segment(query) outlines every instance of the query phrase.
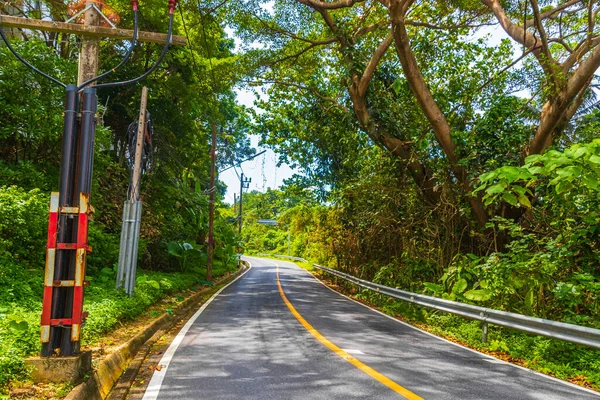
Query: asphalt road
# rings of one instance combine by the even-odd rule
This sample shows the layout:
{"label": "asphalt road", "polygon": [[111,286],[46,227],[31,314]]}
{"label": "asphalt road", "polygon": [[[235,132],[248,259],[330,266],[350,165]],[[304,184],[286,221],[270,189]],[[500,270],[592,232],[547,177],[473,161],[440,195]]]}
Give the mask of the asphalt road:
{"label": "asphalt road", "polygon": [[[561,399],[600,399],[597,394],[506,363],[440,339],[392,319],[346,298],[324,286],[308,273],[292,263],[247,257],[253,266],[245,275],[223,290],[190,325],[186,334],[178,337],[170,347],[173,358],[163,357],[161,371],[156,371],[144,398],[175,399],[395,399],[404,398],[381,381],[388,379],[408,392],[407,398],[442,399],[510,399],[544,400]],[[284,295],[306,324],[301,323],[284,301],[277,284],[276,265],[279,265],[279,277]],[[342,355],[376,373],[367,374],[331,349],[340,347]],[[325,345],[315,337],[315,331],[330,344]]]}

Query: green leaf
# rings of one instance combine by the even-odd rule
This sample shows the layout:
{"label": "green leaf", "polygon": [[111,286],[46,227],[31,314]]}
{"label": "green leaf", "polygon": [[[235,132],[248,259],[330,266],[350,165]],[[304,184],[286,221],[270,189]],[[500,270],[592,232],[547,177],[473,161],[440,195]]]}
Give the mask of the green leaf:
{"label": "green leaf", "polygon": [[489,171],[491,172],[484,173],[480,175],[479,180],[484,183],[492,180],[497,177],[497,172],[495,171]]}
{"label": "green leaf", "polygon": [[520,195],[522,195],[526,193],[527,191],[527,189],[521,186],[515,185],[513,187],[512,185],[512,190],[516,193]]}
{"label": "green leaf", "polygon": [[513,193],[509,192],[505,192],[502,197],[506,202],[514,206],[518,204],[518,202],[517,198]]}
{"label": "green leaf", "polygon": [[434,293],[439,293],[442,291],[442,287],[441,285],[429,282],[424,282],[423,284],[426,288]]}
{"label": "green leaf", "polygon": [[573,156],[576,160],[584,155],[589,153],[589,151],[587,147],[580,147],[576,149]]}
{"label": "green leaf", "polygon": [[519,195],[518,198],[518,202],[522,205],[527,208],[532,208],[532,206],[529,199],[526,195]]}
{"label": "green leaf", "polygon": [[579,176],[582,172],[582,168],[578,166],[569,166],[564,168],[558,169],[556,170],[556,174],[561,177],[566,178],[573,178],[573,179]]}
{"label": "green leaf", "polygon": [[492,292],[488,289],[473,289],[475,290],[470,290],[464,293],[464,296],[468,299],[474,301],[486,301],[490,299],[492,295]]}
{"label": "green leaf", "polygon": [[160,283],[154,280],[148,280],[147,283],[149,285],[155,289],[160,289]]}
{"label": "green leaf", "polygon": [[466,279],[462,278],[458,280],[457,280],[453,287],[452,292],[455,293],[463,293],[466,289],[468,285]]}
{"label": "green leaf", "polygon": [[596,164],[600,165],[600,157],[596,155],[591,155],[588,161],[594,164]]}
{"label": "green leaf", "polygon": [[491,340],[489,347],[490,350],[495,351],[501,350],[502,351],[509,353],[510,351],[509,347],[507,345],[504,341],[495,340]]}
{"label": "green leaf", "polygon": [[533,175],[538,175],[543,173],[544,171],[544,167],[538,166],[528,167],[529,172]]}
{"label": "green leaf", "polygon": [[534,291],[532,287],[527,293],[525,297],[525,305],[526,309],[531,311],[533,309],[534,297]]}
{"label": "green leaf", "polygon": [[570,190],[573,188],[573,184],[571,182],[567,181],[561,181],[556,185],[555,190],[557,194],[561,194]]}
{"label": "green leaf", "polygon": [[442,295],[442,299],[454,301],[456,299],[456,295],[453,293],[443,293]]}
{"label": "green leaf", "polygon": [[183,248],[181,244],[179,242],[171,241],[172,242],[168,242],[167,247],[168,253],[173,256],[178,257],[182,257],[183,255]]}
{"label": "green leaf", "polygon": [[538,154],[534,154],[527,157],[526,156],[525,163],[529,165],[534,164],[539,161],[542,156],[543,155]]}
{"label": "green leaf", "polygon": [[503,166],[497,170],[499,174],[500,177],[504,178],[510,183],[511,183],[516,180],[520,176],[521,172],[521,168],[512,166]]}
{"label": "green leaf", "polygon": [[599,189],[598,188],[599,183],[597,177],[592,174],[585,174],[582,178],[584,185],[590,189],[595,190]]}
{"label": "green leaf", "polygon": [[401,92],[403,84],[402,85],[402,81],[400,77],[399,77],[395,79],[392,85],[392,88],[396,94],[399,94]]}
{"label": "green leaf", "polygon": [[507,184],[503,182],[500,182],[487,188],[486,191],[487,194],[498,194],[504,192],[507,186]]}
{"label": "green leaf", "polygon": [[29,325],[26,321],[22,320],[11,320],[9,323],[9,329],[15,333],[27,331]]}

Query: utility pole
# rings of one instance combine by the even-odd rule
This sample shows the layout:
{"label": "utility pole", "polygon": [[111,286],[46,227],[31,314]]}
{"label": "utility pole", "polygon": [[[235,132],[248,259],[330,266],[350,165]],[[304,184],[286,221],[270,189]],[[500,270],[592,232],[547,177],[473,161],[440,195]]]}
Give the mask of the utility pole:
{"label": "utility pole", "polygon": [[[96,76],[97,76],[99,59],[99,38],[93,36],[83,35],[79,59],[78,78],[77,85],[80,85]],[[85,13],[84,18],[84,26],[95,26],[99,25],[100,15],[95,7],[89,7]],[[94,2],[86,1],[86,7]]]}
{"label": "utility pole", "polygon": [[141,225],[142,203],[139,198],[141,178],[142,160],[144,149],[144,138],[146,131],[146,115],[147,105],[148,89],[145,85],[142,90],[138,123],[135,152],[130,184],[130,189],[128,194],[128,198],[123,204],[123,213],[120,246],[116,284],[116,289],[124,288],[126,294],[131,296],[134,290],[138,256],[139,236]]}
{"label": "utility pole", "polygon": [[242,172],[240,180],[240,187],[239,208],[239,217],[238,221],[239,225],[239,234],[241,235],[242,231],[242,227],[243,207],[243,200],[244,180],[244,173]]}
{"label": "utility pole", "polygon": [[238,194],[234,193],[234,205],[233,203],[234,216],[237,212],[237,195]]}
{"label": "utility pole", "polygon": [[132,182],[132,192],[130,196],[130,200],[133,201],[139,200],[141,167],[141,163],[144,143],[144,134],[146,130],[146,116],[148,92],[148,89],[145,85],[142,89],[140,108],[138,123],[138,129],[136,141],[136,146]]}
{"label": "utility pole", "polygon": [[242,231],[243,221],[243,191],[248,188],[251,181],[251,178],[245,178],[244,173],[241,174],[240,183],[240,187],[239,208],[239,234],[241,235]]}
{"label": "utility pole", "polygon": [[214,222],[215,200],[215,193],[216,189],[215,186],[216,164],[216,149],[217,131],[215,122],[212,122],[211,127],[212,134],[211,147],[211,159],[209,203],[209,226],[208,249],[207,272],[206,277],[207,281],[212,281],[212,273],[214,250]]}
{"label": "utility pole", "polygon": [[[61,163],[58,191],[51,194],[41,326],[42,356],[60,355],[69,356],[80,353],[80,334],[87,313],[83,312],[84,287],[90,282],[85,282],[86,255],[92,250],[88,243],[88,225],[93,209],[89,203],[91,188],[97,105],[96,89],[136,83],[151,74],[162,61],[170,44],[186,45],[185,37],[172,37],[173,15],[177,0],[169,0],[169,33],[165,35],[148,32],[138,33],[138,1],[133,0],[134,30],[115,29],[98,26],[101,18],[107,19],[92,0],[86,3],[83,26],[75,23],[55,21],[47,21],[0,15],[0,36],[14,56],[32,70],[66,90]],[[3,28],[19,28],[76,34],[83,36],[79,62],[78,85],[66,84],[34,67],[16,52],[4,33]],[[157,62],[141,76],[129,81],[94,84],[126,63],[131,55],[137,40],[164,43],[161,55]],[[129,50],[119,65],[98,76],[99,39],[103,38],[133,39]]]}

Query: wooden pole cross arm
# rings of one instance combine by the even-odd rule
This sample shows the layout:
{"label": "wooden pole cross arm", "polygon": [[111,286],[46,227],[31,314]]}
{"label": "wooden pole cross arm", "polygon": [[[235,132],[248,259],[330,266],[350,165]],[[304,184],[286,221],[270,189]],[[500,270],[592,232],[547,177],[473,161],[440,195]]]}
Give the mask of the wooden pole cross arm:
{"label": "wooden pole cross arm", "polygon": [[[78,24],[55,21],[48,21],[24,18],[5,15],[0,14],[0,27],[20,28],[73,34],[94,37],[103,37],[107,38],[131,40],[133,37],[133,30],[95,26],[90,25],[86,26]],[[142,42],[165,43],[167,39],[167,34],[139,31],[138,37],[138,41]],[[171,45],[181,46],[185,46],[187,42],[185,37],[177,35],[172,35]]]}

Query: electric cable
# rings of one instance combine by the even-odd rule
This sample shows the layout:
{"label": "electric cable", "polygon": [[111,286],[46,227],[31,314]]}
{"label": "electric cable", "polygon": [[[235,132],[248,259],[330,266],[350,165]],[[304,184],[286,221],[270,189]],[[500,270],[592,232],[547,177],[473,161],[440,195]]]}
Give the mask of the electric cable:
{"label": "electric cable", "polygon": [[162,62],[166,55],[170,43],[172,38],[173,22],[173,12],[170,13],[168,33],[167,40],[163,48],[160,56],[157,62],[149,69],[145,73],[138,77],[127,81],[115,82],[99,84],[94,87],[98,88],[102,88],[120,86],[136,83],[142,80],[152,73]]}
{"label": "electric cable", "polygon": [[68,86],[57,79],[41,71],[32,65],[21,56],[11,45],[1,28],[1,23],[0,25],[0,35],[8,48],[13,54],[16,58],[29,68],[40,75],[48,79],[64,88]]}

